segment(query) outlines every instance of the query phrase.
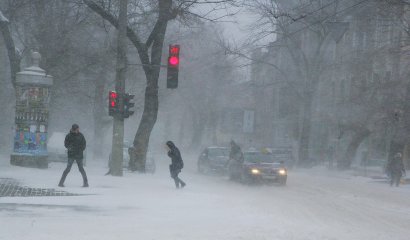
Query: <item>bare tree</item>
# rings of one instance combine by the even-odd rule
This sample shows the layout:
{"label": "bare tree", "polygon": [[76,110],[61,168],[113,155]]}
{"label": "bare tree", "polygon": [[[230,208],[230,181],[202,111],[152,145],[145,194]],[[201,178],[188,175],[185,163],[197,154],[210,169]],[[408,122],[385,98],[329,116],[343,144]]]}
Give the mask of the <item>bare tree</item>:
{"label": "bare tree", "polygon": [[[51,112],[51,117],[49,133],[51,135],[53,131],[60,131],[74,121],[80,121],[84,131],[94,133],[96,156],[102,155],[101,148],[105,126],[112,121],[105,118],[106,99],[104,99],[108,77],[114,68],[113,58],[115,54],[111,42],[112,33],[103,25],[98,17],[89,14],[89,10],[85,5],[81,6],[70,0],[62,1],[35,0],[31,1],[12,1],[2,2],[0,6],[9,20],[7,24],[10,34],[10,38],[17,47],[9,47],[9,49],[16,48],[22,49],[15,52],[24,56],[32,50],[38,50],[42,55],[41,65],[47,72],[55,77],[52,91]],[[76,119],[68,119],[67,115],[77,116]],[[92,114],[84,109],[93,108]],[[15,66],[14,71],[19,71]],[[15,55],[19,61],[19,55]],[[94,118],[91,122],[89,118]]]}
{"label": "bare tree", "polygon": [[[163,46],[168,22],[179,17],[198,17],[200,15],[191,11],[195,5],[211,4],[216,6],[233,2],[229,0],[205,1],[189,1],[181,0],[177,1],[167,0],[160,0],[156,1],[136,1],[131,3],[138,11],[131,13],[136,18],[131,18],[127,31],[128,38],[136,49],[143,69],[146,77],[145,102],[142,117],[135,136],[133,145],[135,150],[134,154],[131,154],[130,167],[131,170],[145,172],[145,162],[150,136],[153,128],[157,120],[159,103],[158,98],[158,81],[160,70]],[[98,4],[91,0],[84,0],[85,4],[96,13],[116,27],[118,27],[118,20],[116,16],[112,11],[115,6],[108,4]],[[145,41],[142,40],[144,33],[138,32],[134,27],[141,27],[144,31],[148,26],[154,26],[150,29],[145,31],[148,33]],[[141,20],[148,24],[142,25]]]}
{"label": "bare tree", "polygon": [[317,1],[313,2],[307,6],[299,5],[293,1],[288,2],[276,1],[257,0],[248,2],[246,4],[250,11],[255,13],[261,19],[253,27],[253,36],[250,41],[255,44],[260,40],[273,35],[277,35],[276,42],[284,48],[287,56],[292,64],[292,69],[282,69],[283,72],[294,72],[293,76],[289,78],[298,89],[297,90],[301,95],[301,119],[302,117],[299,139],[299,164],[303,165],[309,161],[310,135],[311,130],[312,108],[313,101],[323,73],[326,69],[327,64],[327,60],[326,56],[329,45],[333,40],[334,33],[331,31],[336,28],[330,28],[329,24],[333,19],[339,8],[338,1],[325,2],[321,1]]}

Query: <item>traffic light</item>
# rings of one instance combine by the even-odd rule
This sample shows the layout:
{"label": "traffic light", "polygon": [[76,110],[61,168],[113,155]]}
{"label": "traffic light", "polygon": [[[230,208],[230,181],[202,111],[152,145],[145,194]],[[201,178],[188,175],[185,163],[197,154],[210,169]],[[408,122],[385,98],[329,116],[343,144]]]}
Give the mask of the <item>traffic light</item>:
{"label": "traffic light", "polygon": [[135,95],[132,95],[127,93],[125,94],[124,95],[124,107],[123,116],[124,118],[128,118],[130,116],[134,114],[134,111],[131,111],[131,108],[134,107],[135,103],[131,102]]}
{"label": "traffic light", "polygon": [[167,88],[171,88],[174,89],[178,87],[178,78],[179,66],[180,58],[179,60],[180,46],[178,45],[169,45],[169,54],[167,66]]}
{"label": "traffic light", "polygon": [[118,94],[114,91],[109,91],[109,116],[114,116],[118,111]]}

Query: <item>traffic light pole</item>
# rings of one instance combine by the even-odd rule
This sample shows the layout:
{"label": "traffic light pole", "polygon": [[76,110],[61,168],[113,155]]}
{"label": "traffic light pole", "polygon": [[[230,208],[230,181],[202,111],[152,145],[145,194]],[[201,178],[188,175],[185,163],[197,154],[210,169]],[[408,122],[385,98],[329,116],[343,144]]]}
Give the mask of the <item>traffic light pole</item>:
{"label": "traffic light pole", "polygon": [[[125,82],[126,76],[127,64],[126,49],[127,47],[126,42],[127,38],[126,34],[127,22],[127,8],[128,0],[121,0],[120,3],[118,34],[117,59],[115,88],[115,89],[118,94],[118,108],[122,110],[124,107]],[[124,120],[122,112],[116,114],[114,114],[113,127],[112,149],[111,154],[111,160],[110,171],[112,175],[117,176],[122,176],[123,174],[122,168],[123,156],[124,127]]]}

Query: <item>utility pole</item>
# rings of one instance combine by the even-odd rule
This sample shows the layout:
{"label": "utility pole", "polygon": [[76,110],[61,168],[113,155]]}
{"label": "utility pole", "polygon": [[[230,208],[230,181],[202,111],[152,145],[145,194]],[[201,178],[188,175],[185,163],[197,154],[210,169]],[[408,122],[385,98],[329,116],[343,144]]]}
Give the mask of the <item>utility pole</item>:
{"label": "utility pole", "polygon": [[127,24],[127,8],[128,0],[119,0],[120,4],[118,23],[117,55],[116,75],[115,84],[115,89],[118,94],[118,105],[120,112],[114,115],[113,126],[113,132],[111,157],[112,163],[110,171],[113,176],[122,176],[123,174],[122,168],[123,156],[124,127],[124,121],[123,112],[124,106],[125,84],[127,65],[126,49],[127,47],[126,43],[127,38],[126,34]]}

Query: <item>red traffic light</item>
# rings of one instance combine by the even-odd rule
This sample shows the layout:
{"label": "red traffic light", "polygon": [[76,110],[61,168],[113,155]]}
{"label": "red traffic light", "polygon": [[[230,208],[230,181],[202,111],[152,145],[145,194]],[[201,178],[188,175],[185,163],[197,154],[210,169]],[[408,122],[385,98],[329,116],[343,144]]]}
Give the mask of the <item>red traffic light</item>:
{"label": "red traffic light", "polygon": [[112,91],[110,91],[109,94],[109,104],[111,107],[115,107],[116,105],[118,94],[116,92]]}
{"label": "red traffic light", "polygon": [[167,67],[167,88],[173,88],[173,89],[177,88],[178,84],[178,77],[180,58],[179,60],[180,49],[180,45],[176,44],[174,45],[169,45],[169,53]]}
{"label": "red traffic light", "polygon": [[169,59],[169,64],[174,66],[179,64],[179,58],[175,56],[171,56]]}
{"label": "red traffic light", "polygon": [[170,55],[178,55],[179,53],[179,45],[176,45],[172,46],[171,44],[169,51]]}
{"label": "red traffic light", "polygon": [[109,94],[110,98],[115,99],[117,98],[117,93],[112,91],[111,90]]}

